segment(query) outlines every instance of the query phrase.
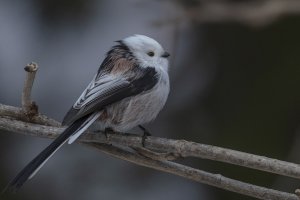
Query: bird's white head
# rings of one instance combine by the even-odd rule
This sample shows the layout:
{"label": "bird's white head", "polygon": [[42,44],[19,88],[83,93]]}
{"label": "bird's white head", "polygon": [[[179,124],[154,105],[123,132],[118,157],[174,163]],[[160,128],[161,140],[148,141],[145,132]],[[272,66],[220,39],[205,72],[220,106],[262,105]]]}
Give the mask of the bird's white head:
{"label": "bird's white head", "polygon": [[162,69],[165,71],[169,70],[168,69],[168,62],[167,58],[169,57],[169,53],[165,51],[159,43],[155,40],[149,37],[142,35],[133,35],[122,40],[122,41],[130,50],[140,63],[141,65],[145,67],[152,66],[156,68]]}

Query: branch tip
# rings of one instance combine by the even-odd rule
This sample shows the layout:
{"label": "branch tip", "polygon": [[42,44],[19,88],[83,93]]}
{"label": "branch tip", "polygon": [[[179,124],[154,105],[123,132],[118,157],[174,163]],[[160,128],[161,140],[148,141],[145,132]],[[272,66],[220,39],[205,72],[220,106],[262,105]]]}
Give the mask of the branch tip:
{"label": "branch tip", "polygon": [[27,72],[36,72],[38,70],[38,66],[37,63],[33,62],[32,62],[28,64],[24,67],[24,70]]}

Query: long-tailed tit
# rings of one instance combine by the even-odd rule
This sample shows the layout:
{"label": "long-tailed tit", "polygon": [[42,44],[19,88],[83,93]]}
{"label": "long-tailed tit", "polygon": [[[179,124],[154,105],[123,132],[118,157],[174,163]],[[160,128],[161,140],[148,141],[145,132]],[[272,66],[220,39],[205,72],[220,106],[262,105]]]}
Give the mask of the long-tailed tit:
{"label": "long-tailed tit", "polygon": [[115,131],[124,132],[134,127],[139,126],[145,131],[141,125],[154,119],[163,107],[166,102],[169,92],[168,62],[167,58],[169,55],[158,42],[153,39],[143,35],[134,35],[119,41],[117,45],[113,46],[102,63],[93,79],[66,115],[63,121],[63,125],[69,126],[45,149],[26,166],[9,184],[6,189],[15,191],[21,187],[28,179],[32,178],[45,163],[65,142],[72,143],[89,127],[94,123],[100,130],[111,129]]}

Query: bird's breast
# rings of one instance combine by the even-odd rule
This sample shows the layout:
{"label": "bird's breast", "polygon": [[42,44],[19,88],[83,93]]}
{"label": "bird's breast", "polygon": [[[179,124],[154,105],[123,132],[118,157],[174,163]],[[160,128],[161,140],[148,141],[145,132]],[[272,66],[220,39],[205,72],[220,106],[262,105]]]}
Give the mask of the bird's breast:
{"label": "bird's breast", "polygon": [[158,82],[153,88],[148,91],[146,91],[139,95],[133,96],[135,97],[130,98],[127,109],[126,110],[124,114],[124,118],[128,120],[136,118],[145,123],[154,119],[165,104],[169,93],[169,80],[165,78],[160,78]]}
{"label": "bird's breast", "polygon": [[127,98],[107,109],[110,117],[110,121],[109,126],[119,131],[126,131],[138,125],[146,123],[151,121],[156,118],[156,117],[161,110],[165,104],[170,90],[169,85],[169,79],[167,73],[166,75],[162,74],[159,79],[156,85],[151,89],[135,96]]}

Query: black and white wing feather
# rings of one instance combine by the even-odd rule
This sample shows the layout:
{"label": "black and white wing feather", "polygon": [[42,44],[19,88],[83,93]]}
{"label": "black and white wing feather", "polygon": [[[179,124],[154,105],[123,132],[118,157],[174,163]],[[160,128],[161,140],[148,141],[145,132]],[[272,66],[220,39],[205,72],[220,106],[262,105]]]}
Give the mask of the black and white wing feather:
{"label": "black and white wing feather", "polygon": [[67,114],[62,123],[71,124],[77,120],[90,114],[88,121],[79,128],[69,139],[68,143],[71,144],[100,116],[100,113],[105,107],[122,100],[128,97],[133,96],[148,90],[152,88],[158,81],[155,69],[150,67],[146,68],[136,67],[138,68],[134,70],[136,74],[131,76],[121,75],[117,76],[113,75],[109,75],[99,76],[99,78],[95,77],[79,98]]}
{"label": "black and white wing feather", "polygon": [[157,73],[153,67],[142,68],[136,65],[135,74],[129,75],[121,75],[117,76],[113,75],[95,76],[95,77],[66,115],[63,121],[63,125],[68,125],[79,119],[84,116],[96,111],[100,111],[109,105],[117,102],[125,98],[136,95],[140,93],[148,90],[154,87],[154,86],[158,81]]}

